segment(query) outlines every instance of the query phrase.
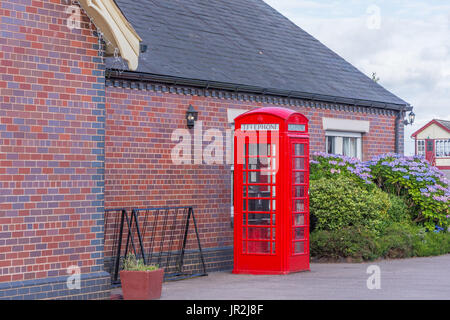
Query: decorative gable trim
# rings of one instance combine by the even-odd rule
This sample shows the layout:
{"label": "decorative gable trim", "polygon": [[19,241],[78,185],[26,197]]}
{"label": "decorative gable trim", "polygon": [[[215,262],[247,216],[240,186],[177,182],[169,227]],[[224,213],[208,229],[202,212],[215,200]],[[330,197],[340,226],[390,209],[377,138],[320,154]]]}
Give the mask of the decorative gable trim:
{"label": "decorative gable trim", "polygon": [[450,130],[435,119],[433,119],[428,123],[412,134],[411,137],[414,138],[420,133],[429,127],[434,124],[438,126],[444,130],[450,133]]}
{"label": "decorative gable trim", "polygon": [[122,13],[114,1],[115,0],[79,0],[79,3],[86,13],[93,21],[96,26],[103,34],[108,41],[106,44],[106,56],[112,56],[117,55],[122,57],[122,59],[126,61],[130,70],[136,70],[138,66],[138,59],[140,51],[140,43],[142,40]]}

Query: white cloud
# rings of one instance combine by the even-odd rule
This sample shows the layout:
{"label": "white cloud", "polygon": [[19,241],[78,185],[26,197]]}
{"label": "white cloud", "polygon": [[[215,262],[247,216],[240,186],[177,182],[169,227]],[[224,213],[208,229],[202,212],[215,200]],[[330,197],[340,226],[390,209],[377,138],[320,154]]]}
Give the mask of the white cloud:
{"label": "white cloud", "polygon": [[311,14],[306,15],[302,10],[295,10],[296,6],[310,1],[282,0],[284,8],[278,5],[279,0],[265,0],[272,6],[337,53],[364,73],[370,76],[375,71],[380,79],[380,84],[412,105],[416,114],[416,125],[405,127],[405,153],[410,154],[415,150],[409,135],[433,118],[450,119],[450,5],[426,3],[412,0],[395,2],[396,6],[390,1],[374,1],[380,8],[380,28],[374,30],[367,27],[368,14],[366,10],[372,3],[367,1],[366,6],[350,8],[353,4],[349,2],[321,1],[320,5],[328,5],[328,8],[317,9],[317,15]]}

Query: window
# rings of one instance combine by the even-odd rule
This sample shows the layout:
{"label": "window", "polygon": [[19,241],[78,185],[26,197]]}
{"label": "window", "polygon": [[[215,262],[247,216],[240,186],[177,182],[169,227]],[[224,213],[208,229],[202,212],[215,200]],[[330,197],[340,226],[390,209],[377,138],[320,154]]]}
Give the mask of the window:
{"label": "window", "polygon": [[361,159],[362,157],[362,142],[361,133],[328,131],[326,133],[326,147],[327,153],[332,154],[338,154]]}
{"label": "window", "polygon": [[450,157],[450,139],[448,140],[436,140],[436,157]]}
{"label": "window", "polygon": [[357,152],[357,138],[349,137],[343,137],[343,155],[351,157],[358,157]]}
{"label": "window", "polygon": [[417,155],[424,156],[425,156],[425,140],[417,140]]}

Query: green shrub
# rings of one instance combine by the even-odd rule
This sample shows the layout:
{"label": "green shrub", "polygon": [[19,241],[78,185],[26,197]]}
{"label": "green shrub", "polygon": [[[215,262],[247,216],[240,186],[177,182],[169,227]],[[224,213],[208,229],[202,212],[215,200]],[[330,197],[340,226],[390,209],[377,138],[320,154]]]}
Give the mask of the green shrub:
{"label": "green shrub", "polygon": [[338,230],[350,226],[361,226],[373,231],[379,231],[385,223],[383,222],[389,217],[387,213],[390,207],[390,202],[387,194],[377,189],[370,191],[361,186],[352,179],[346,176],[337,176],[333,178],[322,178],[317,180],[310,181],[310,212],[317,219],[316,224],[317,230]]}
{"label": "green shrub", "polygon": [[440,233],[430,232],[426,232],[416,239],[414,246],[414,255],[419,257],[441,255],[450,253],[450,233],[438,232]]}
{"label": "green shrub", "polygon": [[379,238],[377,239],[378,249],[379,251],[377,255],[386,258],[405,258],[414,256],[414,247],[415,243],[417,243],[421,229],[409,223],[392,223],[391,225],[387,226]]}
{"label": "green shrub", "polygon": [[376,234],[366,229],[354,226],[352,227],[348,227],[338,230],[328,231],[330,230],[318,230],[310,234],[310,247],[311,255],[318,258],[327,258],[336,259],[349,257],[358,261],[377,259],[377,253]]}
{"label": "green shrub", "polygon": [[390,222],[402,222],[411,221],[411,213],[409,208],[405,201],[402,197],[397,196],[393,194],[388,194],[390,203],[390,207],[387,213],[389,221]]}
{"label": "green shrub", "polygon": [[386,227],[382,232],[377,235],[376,233],[367,229],[359,227],[348,227],[338,230],[318,230],[310,234],[310,249],[312,257],[321,258],[336,259],[349,257],[358,261],[369,260],[373,260],[379,258],[401,258],[431,256],[446,254],[450,253],[450,233],[446,232],[429,232],[423,227],[417,226],[410,222],[395,222]]}

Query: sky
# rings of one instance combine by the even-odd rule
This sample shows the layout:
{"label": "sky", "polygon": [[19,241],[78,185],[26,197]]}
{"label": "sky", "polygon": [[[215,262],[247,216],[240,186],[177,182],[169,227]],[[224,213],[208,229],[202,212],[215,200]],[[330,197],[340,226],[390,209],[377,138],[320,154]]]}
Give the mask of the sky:
{"label": "sky", "polygon": [[371,77],[374,71],[379,79],[379,84],[413,106],[416,117],[415,123],[405,127],[405,154],[409,155],[414,154],[414,143],[410,135],[431,120],[436,118],[450,121],[450,0],[348,0],[344,1],[328,0],[263,0],[349,62],[365,74]]}

